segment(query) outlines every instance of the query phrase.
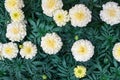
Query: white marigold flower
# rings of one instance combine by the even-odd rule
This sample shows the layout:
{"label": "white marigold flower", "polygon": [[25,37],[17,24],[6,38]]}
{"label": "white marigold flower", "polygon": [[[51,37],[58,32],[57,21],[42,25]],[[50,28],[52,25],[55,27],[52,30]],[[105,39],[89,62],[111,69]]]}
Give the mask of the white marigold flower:
{"label": "white marigold flower", "polygon": [[16,41],[21,42],[19,41],[23,40],[26,35],[26,25],[25,24],[21,22],[22,23],[18,22],[13,22],[9,24],[8,23],[7,30],[6,37],[13,42]]}
{"label": "white marigold flower", "polygon": [[20,51],[20,56],[21,54],[22,58],[31,59],[37,54],[37,49],[36,45],[35,45],[31,42],[29,41],[25,41],[27,42],[24,42],[22,47]]}
{"label": "white marigold flower", "polygon": [[69,10],[69,14],[71,19],[71,23],[74,27],[78,26],[79,27],[85,27],[90,21],[91,23],[91,17],[92,19],[91,12],[85,5],[81,4],[78,4],[76,5]]}
{"label": "white marigold flower", "polygon": [[62,47],[63,44],[61,38],[55,33],[48,33],[43,37],[41,39],[41,46],[44,52],[50,54],[55,54],[59,52]]}
{"label": "white marigold flower", "polygon": [[108,2],[102,6],[103,8],[104,9],[100,11],[100,16],[102,20],[102,21],[107,22],[105,23],[112,25],[110,26],[120,23],[120,8],[117,3],[113,2]]}
{"label": "white marigold flower", "polygon": [[5,0],[5,7],[8,12],[12,12],[11,11],[16,9],[20,9],[24,7],[24,3],[23,0]]}
{"label": "white marigold flower", "polygon": [[56,22],[57,25],[61,27],[66,25],[66,24],[69,20],[69,16],[67,11],[63,10],[56,10],[53,15],[55,17],[53,17],[55,22]]}
{"label": "white marigold flower", "polygon": [[81,40],[76,41],[73,45],[71,51],[72,51],[72,55],[73,55],[76,61],[84,62],[89,60],[94,54],[94,47],[90,41],[81,39]]}
{"label": "white marigold flower", "polygon": [[10,12],[10,16],[12,20],[12,21],[16,22],[20,22],[24,20],[25,17],[23,11],[19,9],[16,9]]}
{"label": "white marigold flower", "polygon": [[42,0],[42,5],[43,13],[47,15],[48,16],[52,17],[53,16],[53,12],[58,9],[61,9],[63,6],[62,0]]}
{"label": "white marigold flower", "polygon": [[120,62],[120,43],[116,43],[113,48],[112,54],[113,52],[113,57],[118,61]]}
{"label": "white marigold flower", "polygon": [[10,59],[11,60],[17,56],[18,52],[19,51],[16,43],[14,43],[10,42],[10,43],[3,44],[2,53],[4,58]]}

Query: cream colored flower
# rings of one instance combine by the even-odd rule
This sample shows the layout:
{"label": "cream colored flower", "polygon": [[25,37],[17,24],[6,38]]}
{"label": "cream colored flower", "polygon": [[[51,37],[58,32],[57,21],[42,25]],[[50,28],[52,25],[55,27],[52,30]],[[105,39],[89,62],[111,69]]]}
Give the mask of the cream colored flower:
{"label": "cream colored flower", "polygon": [[10,14],[12,21],[17,22],[15,21],[19,22],[24,20],[24,15],[23,11],[19,9],[16,9],[12,11],[11,10]]}
{"label": "cream colored flower", "polygon": [[103,21],[107,23],[107,24],[114,25],[120,23],[120,8],[117,3],[113,2],[108,2],[102,6],[103,8],[104,9],[100,11],[100,16],[102,20]]}
{"label": "cream colored flower", "polygon": [[23,0],[5,0],[5,7],[8,12],[11,12],[12,10],[19,9],[23,8],[24,6]]}
{"label": "cream colored flower", "polygon": [[113,52],[113,57],[118,61],[120,62],[120,43],[116,43],[113,48],[112,54]]}
{"label": "cream colored flower", "polygon": [[9,24],[8,23],[7,30],[6,37],[13,42],[16,41],[21,42],[19,41],[23,40],[26,35],[26,25],[25,24],[21,22],[22,23],[18,22],[13,22]]}
{"label": "cream colored flower", "polygon": [[25,41],[27,42],[24,42],[22,47],[20,51],[20,56],[21,54],[22,58],[31,59],[37,54],[37,49],[36,45],[35,45],[31,42],[29,41]]}
{"label": "cream colored flower", "polygon": [[9,42],[11,43],[7,43],[3,45],[2,52],[4,58],[7,58],[11,60],[17,56],[18,52],[18,48],[16,43],[15,43]]}
{"label": "cream colored flower", "polygon": [[61,38],[55,33],[48,33],[43,37],[41,39],[41,46],[44,52],[50,54],[55,54],[59,52],[63,44]]}
{"label": "cream colored flower", "polygon": [[58,9],[61,9],[63,6],[62,0],[42,0],[42,5],[43,13],[47,15],[48,16],[52,17],[53,16],[53,12]]}
{"label": "cream colored flower", "polygon": [[74,68],[74,73],[77,79],[78,78],[82,78],[86,76],[86,68],[83,66],[76,66],[78,67]]}
{"label": "cream colored flower", "polygon": [[72,51],[72,55],[73,55],[76,61],[84,62],[89,60],[94,54],[94,47],[90,41],[81,39],[81,40],[76,41],[73,45],[71,51]]}
{"label": "cream colored flower", "polygon": [[53,17],[55,22],[56,22],[57,25],[61,27],[66,25],[66,24],[69,20],[69,16],[67,11],[61,10],[56,10],[53,15],[55,17]]}
{"label": "cream colored flower", "polygon": [[85,5],[81,4],[78,4],[76,5],[69,10],[69,14],[71,19],[71,23],[74,27],[78,26],[79,27],[85,27],[90,21],[91,23],[91,17],[92,19],[91,12]]}

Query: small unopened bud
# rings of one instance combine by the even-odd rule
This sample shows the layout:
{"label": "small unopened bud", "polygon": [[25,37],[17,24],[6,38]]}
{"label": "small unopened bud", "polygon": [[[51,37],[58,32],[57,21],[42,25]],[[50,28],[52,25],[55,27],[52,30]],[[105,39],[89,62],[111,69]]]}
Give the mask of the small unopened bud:
{"label": "small unopened bud", "polygon": [[78,35],[76,35],[74,39],[77,40],[79,39]]}
{"label": "small unopened bud", "polygon": [[45,80],[47,80],[47,76],[44,74],[43,76],[42,74],[42,79]]}
{"label": "small unopened bud", "polygon": [[20,50],[22,47],[23,49],[23,45],[19,45]]}

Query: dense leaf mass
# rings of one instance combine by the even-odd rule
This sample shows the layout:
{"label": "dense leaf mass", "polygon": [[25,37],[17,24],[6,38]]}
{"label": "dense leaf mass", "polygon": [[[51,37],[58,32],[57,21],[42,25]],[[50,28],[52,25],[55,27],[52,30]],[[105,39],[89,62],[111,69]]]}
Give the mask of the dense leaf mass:
{"label": "dense leaf mass", "polygon": [[[44,15],[41,6],[41,0],[24,0],[25,6],[23,10],[25,14],[26,18],[25,18],[28,23],[27,26],[27,35],[24,40],[19,43],[16,44],[20,45],[25,41],[31,41],[35,44],[37,45],[38,51],[37,56],[30,60],[22,59],[19,54],[18,57],[12,60],[11,61],[6,59],[1,61],[0,62],[0,80],[42,80],[46,78],[48,79],[46,80],[78,80],[80,79],[75,78],[73,69],[78,65],[82,65],[86,67],[87,69],[87,73],[86,77],[85,77],[79,80],[119,80],[120,80],[120,68],[119,64],[113,57],[112,53],[112,49],[115,43],[120,41],[120,24],[115,25],[111,26],[101,21],[99,14],[103,4],[109,1],[114,1],[120,4],[120,0],[63,0],[64,5],[63,9],[68,10],[73,6],[76,4],[82,3],[86,5],[92,12],[92,22],[87,25],[86,27],[82,28],[74,27],[69,23],[67,23],[67,25],[63,27],[58,27],[53,20],[53,19]],[[75,40],[77,35],[79,39],[87,39],[91,41],[95,47],[95,53],[91,60],[88,61],[83,63],[81,62],[76,62],[73,57],[71,53],[71,48]],[[47,33],[49,33],[50,32],[56,32],[61,37],[64,44],[61,50],[58,54],[54,55],[49,55],[44,53],[40,46],[41,38],[43,36]],[[7,24],[11,21],[10,18],[9,14],[5,9],[4,4],[4,0],[0,0],[0,42],[4,43],[11,42],[5,37]]]}

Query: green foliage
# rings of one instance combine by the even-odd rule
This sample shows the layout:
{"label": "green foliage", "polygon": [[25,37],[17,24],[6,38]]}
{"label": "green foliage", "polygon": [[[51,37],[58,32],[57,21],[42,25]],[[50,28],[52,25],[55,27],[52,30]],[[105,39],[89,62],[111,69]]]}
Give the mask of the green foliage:
{"label": "green foliage", "polygon": [[[37,55],[31,60],[29,60],[23,59],[19,56],[11,61],[6,59],[2,61],[0,61],[0,80],[78,80],[80,80],[74,77],[73,69],[78,65],[84,65],[87,69],[87,75],[85,78],[79,79],[81,80],[120,80],[120,67],[118,62],[113,58],[112,53],[112,49],[115,43],[120,41],[120,24],[112,26],[106,24],[100,20],[99,16],[99,12],[102,8],[102,4],[103,4],[109,1],[115,1],[119,3],[120,3],[120,0],[63,0],[64,5],[64,9],[68,10],[73,6],[76,4],[82,3],[86,5],[93,13],[92,12],[93,19],[92,17],[92,22],[87,25],[87,26],[83,28],[79,28],[71,26],[70,22],[64,27],[61,28],[56,25],[52,18],[48,17],[42,13],[41,2],[41,0],[24,0],[25,4],[25,8],[23,9],[28,23],[27,26],[27,32],[28,34],[22,42],[17,44],[23,44],[21,43],[28,40],[31,41],[37,45],[38,51]],[[73,57],[71,53],[71,48],[73,43],[79,39],[87,39],[91,41],[95,47],[95,54],[92,58],[92,59],[88,61],[83,63],[81,62],[76,62]],[[40,46],[41,37],[47,33],[50,32],[54,32],[58,33],[61,37],[64,44],[61,50],[58,54],[54,55],[48,55],[43,52]],[[7,24],[10,22],[10,18],[8,13],[7,12],[4,7],[4,0],[0,0],[0,42],[5,43],[10,41],[5,37],[6,29]]]}

